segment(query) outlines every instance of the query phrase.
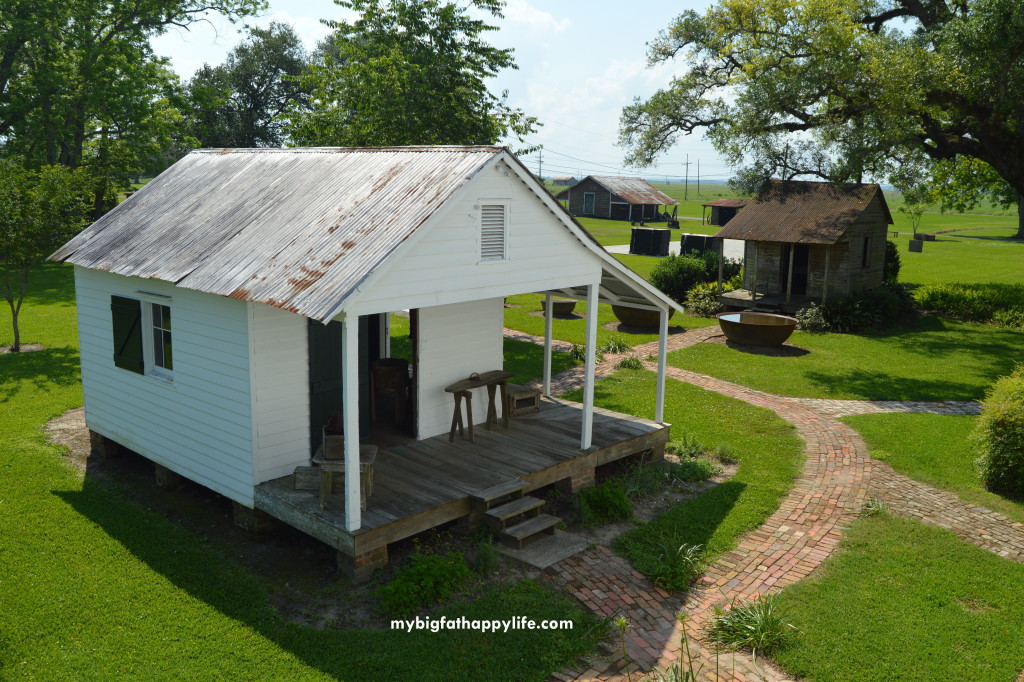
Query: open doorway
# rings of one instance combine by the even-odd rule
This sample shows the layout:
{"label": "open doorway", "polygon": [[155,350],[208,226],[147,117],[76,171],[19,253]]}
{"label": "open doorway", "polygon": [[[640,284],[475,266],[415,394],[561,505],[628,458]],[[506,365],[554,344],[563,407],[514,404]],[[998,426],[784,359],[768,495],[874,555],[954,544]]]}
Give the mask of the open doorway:
{"label": "open doorway", "polygon": [[787,292],[789,281],[790,261],[792,258],[792,295],[804,296],[807,292],[809,265],[809,244],[782,244],[782,252],[780,274],[780,288],[783,293]]}

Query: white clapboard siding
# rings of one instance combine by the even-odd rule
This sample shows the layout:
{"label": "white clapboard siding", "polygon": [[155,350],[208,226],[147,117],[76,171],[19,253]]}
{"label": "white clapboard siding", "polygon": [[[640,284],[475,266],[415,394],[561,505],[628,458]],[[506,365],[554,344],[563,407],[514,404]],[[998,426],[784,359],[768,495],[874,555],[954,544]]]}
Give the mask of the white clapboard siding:
{"label": "white clapboard siding", "polygon": [[[355,312],[366,314],[390,310],[427,307],[591,283],[599,279],[601,270],[600,258],[582,246],[579,241],[518,177],[503,162],[481,172],[454,196],[437,220],[430,219],[406,247],[402,247],[370,279],[359,294]],[[485,244],[481,222],[483,206],[504,206],[503,260],[489,260],[481,256],[485,246],[493,256],[496,248],[496,231]]]}
{"label": "white clapboard siding", "polygon": [[[75,272],[83,388],[87,421],[89,428],[200,484],[250,507],[253,496],[253,435],[250,378],[247,303],[235,300],[177,288],[167,282],[122,276],[76,267]],[[173,322],[172,343],[174,358],[173,379],[168,381],[114,367],[110,303],[112,295],[145,300],[138,290],[169,296]]]}
{"label": "white clapboard siding", "polygon": [[[422,439],[448,432],[452,420],[454,401],[452,394],[444,392],[444,387],[467,377],[473,372],[479,373],[503,368],[503,299],[495,298],[419,309],[419,329],[417,399],[418,437]],[[483,423],[486,417],[487,389],[478,389],[473,392],[474,423]],[[500,413],[500,399],[497,403]]]}
{"label": "white clapboard siding", "polygon": [[273,307],[254,303],[250,307],[250,326],[253,398],[253,417],[255,428],[255,484],[293,473],[296,466],[309,464],[309,408],[307,318]]}

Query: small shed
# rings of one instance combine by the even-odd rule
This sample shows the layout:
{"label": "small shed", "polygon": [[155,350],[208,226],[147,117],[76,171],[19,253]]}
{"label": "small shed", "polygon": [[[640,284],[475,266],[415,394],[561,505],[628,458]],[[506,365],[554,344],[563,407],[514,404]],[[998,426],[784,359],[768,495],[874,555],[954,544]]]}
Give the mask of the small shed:
{"label": "small shed", "polygon": [[552,178],[552,184],[556,186],[563,186],[570,187],[575,185],[579,181],[573,176],[557,176]]}
{"label": "small shed", "polygon": [[[128,448],[155,462],[160,473],[184,476],[231,499],[242,514],[258,509],[338,549],[341,568],[361,579],[387,561],[387,544],[470,514],[476,505],[562,481],[572,488],[593,484],[595,466],[646,450],[663,451],[669,428],[663,422],[664,362],[669,312],[679,307],[614,258],[574,221],[512,153],[500,146],[444,147],[195,150],[51,255],[51,259],[74,264],[86,423],[97,443]],[[587,359],[582,404],[540,397],[540,411],[509,420],[489,378],[503,374],[504,296],[534,292],[585,301]],[[654,422],[594,407],[595,351],[599,301],[660,312],[659,388]],[[322,467],[320,496],[295,488],[329,428],[342,428],[344,484],[337,491]],[[393,311],[409,311],[411,358],[391,358],[388,323]],[[458,397],[466,402],[468,438],[454,436],[452,387],[462,384]],[[551,380],[551,318],[547,318],[541,392],[549,397]],[[388,395],[371,392],[375,368],[395,366]],[[379,418],[390,394],[395,404],[393,422]],[[361,445],[380,448],[373,463],[361,460]],[[506,425],[483,430],[499,417]]]}
{"label": "small shed", "polygon": [[642,221],[661,221],[670,219],[667,211],[662,212],[661,207],[676,206],[677,202],[641,178],[601,176],[587,176],[577,184],[559,193],[555,198],[560,201],[566,201],[569,213],[574,216],[606,218],[617,220]]}
{"label": "small shed", "polygon": [[876,184],[854,184],[840,185],[824,182],[768,180],[749,203],[715,235],[719,238],[744,240],[744,288],[721,295],[721,299],[726,305],[744,308],[762,307],[795,310],[813,301],[823,302],[832,297],[847,295],[882,285],[887,229],[893,220],[881,188]]}
{"label": "small shed", "polygon": [[702,217],[702,223],[723,226],[727,223],[747,204],[747,200],[740,199],[722,198],[703,204]]}

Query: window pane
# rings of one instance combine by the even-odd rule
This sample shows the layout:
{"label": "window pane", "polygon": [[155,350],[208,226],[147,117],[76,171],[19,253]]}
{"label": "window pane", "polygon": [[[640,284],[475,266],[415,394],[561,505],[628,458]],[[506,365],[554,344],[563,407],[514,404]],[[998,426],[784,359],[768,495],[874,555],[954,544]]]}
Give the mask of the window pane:
{"label": "window pane", "polygon": [[172,361],[172,356],[171,333],[170,331],[164,331],[163,334],[164,367],[169,370],[173,370]]}
{"label": "window pane", "polygon": [[169,306],[159,306],[162,310],[162,327],[166,330],[171,330],[171,310]]}
{"label": "window pane", "polygon": [[153,364],[158,367],[163,367],[164,355],[163,332],[158,327],[154,326],[153,331],[153,349],[154,353]]}

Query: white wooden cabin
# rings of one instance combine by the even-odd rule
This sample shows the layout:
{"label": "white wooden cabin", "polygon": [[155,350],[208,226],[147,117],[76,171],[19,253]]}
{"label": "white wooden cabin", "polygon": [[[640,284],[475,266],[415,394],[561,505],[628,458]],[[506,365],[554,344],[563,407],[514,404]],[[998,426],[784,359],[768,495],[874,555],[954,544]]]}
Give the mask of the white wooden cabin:
{"label": "white wooden cabin", "polygon": [[[454,402],[444,387],[470,374],[503,367],[503,297],[536,291],[578,298],[586,303],[588,350],[584,403],[559,413],[579,426],[569,461],[521,474],[535,488],[558,476],[575,477],[612,457],[613,437],[595,446],[594,357],[598,301],[660,310],[663,351],[669,310],[676,305],[605,252],[506,149],[498,147],[417,147],[371,149],[199,150],[188,155],[56,252],[51,259],[74,263],[86,418],[90,430],[246,507],[263,509],[333,545],[357,567],[379,565],[387,543],[423,529],[387,510],[387,493],[375,494],[362,512],[358,492],[358,445],[369,437],[361,382],[369,359],[388,355],[387,320],[390,312],[412,310],[416,318],[413,439],[443,454]],[[295,502],[266,502],[298,466],[308,465],[319,425],[317,401],[334,400],[344,418],[345,437],[345,488],[342,500],[323,511]],[[667,427],[598,410],[598,423],[629,422],[651,437],[633,439],[638,449],[656,448],[668,438]],[[339,378],[318,398],[313,353],[326,356]],[[434,503],[434,523],[465,512],[467,501]],[[663,422],[664,352],[660,354],[656,422]],[[485,420],[486,394],[479,388],[473,401],[475,422]],[[544,395],[550,386],[550,322],[545,349]],[[390,452],[378,468],[404,468],[399,456]],[[469,460],[483,477],[488,465]]]}

